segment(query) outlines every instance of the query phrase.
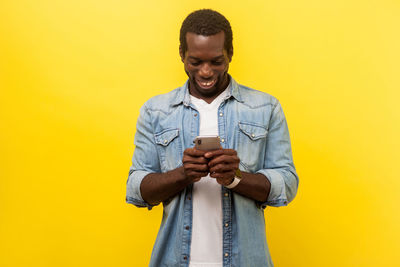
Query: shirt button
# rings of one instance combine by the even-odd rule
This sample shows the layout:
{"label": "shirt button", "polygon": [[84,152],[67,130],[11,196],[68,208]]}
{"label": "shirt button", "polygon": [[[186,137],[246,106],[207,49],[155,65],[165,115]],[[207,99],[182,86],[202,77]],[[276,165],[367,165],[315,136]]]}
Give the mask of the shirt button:
{"label": "shirt button", "polygon": [[167,144],[168,140],[164,140],[164,144]]}
{"label": "shirt button", "polygon": [[227,253],[225,253],[224,256],[227,257],[230,255]]}
{"label": "shirt button", "polygon": [[188,230],[189,230],[189,226],[186,226],[185,229]]}
{"label": "shirt button", "polygon": [[227,197],[230,195],[228,193],[224,193],[224,196]]}
{"label": "shirt button", "polygon": [[222,138],[221,141],[223,144],[225,140]]}
{"label": "shirt button", "polygon": [[196,113],[195,112],[194,117],[197,117],[198,114]]}
{"label": "shirt button", "polygon": [[187,256],[184,256],[183,259],[186,260],[187,260]]}
{"label": "shirt button", "polygon": [[227,223],[225,223],[225,227],[228,227],[230,225]]}
{"label": "shirt button", "polygon": [[219,112],[219,116],[222,117],[223,115],[222,111],[220,114]]}
{"label": "shirt button", "polygon": [[255,135],[253,132],[251,135],[254,139]]}

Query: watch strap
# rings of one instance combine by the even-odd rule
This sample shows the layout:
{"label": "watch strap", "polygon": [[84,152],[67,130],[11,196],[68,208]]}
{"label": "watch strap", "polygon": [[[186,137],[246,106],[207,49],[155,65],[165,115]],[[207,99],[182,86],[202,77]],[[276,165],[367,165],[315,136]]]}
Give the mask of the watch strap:
{"label": "watch strap", "polygon": [[230,184],[225,186],[226,188],[231,189],[237,186],[241,180],[241,178],[236,176],[235,175],[234,180]]}

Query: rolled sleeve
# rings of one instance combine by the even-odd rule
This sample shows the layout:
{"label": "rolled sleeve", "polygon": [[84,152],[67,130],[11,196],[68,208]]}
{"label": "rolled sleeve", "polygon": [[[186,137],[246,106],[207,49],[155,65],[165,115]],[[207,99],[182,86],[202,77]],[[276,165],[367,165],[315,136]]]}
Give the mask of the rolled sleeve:
{"label": "rolled sleeve", "polygon": [[126,187],[126,202],[134,205],[138,207],[147,207],[150,211],[154,205],[151,205],[144,201],[141,194],[140,187],[142,181],[148,174],[160,172],[157,149],[156,145],[154,141],[154,136],[152,128],[150,113],[148,111],[145,105],[141,109],[137,124],[135,138],[135,150],[132,159],[132,165],[130,169]]}
{"label": "rolled sleeve", "polygon": [[150,211],[154,206],[155,205],[151,205],[144,201],[141,195],[140,189],[140,185],[142,181],[146,175],[150,174],[151,173],[147,171],[134,171],[129,177],[127,183],[126,202],[130,204],[132,204],[138,207],[147,207]]}
{"label": "rolled sleeve", "polygon": [[267,139],[267,145],[265,155],[264,168],[256,172],[262,174],[269,180],[271,185],[269,194],[266,202],[260,204],[264,209],[267,205],[276,207],[289,205],[287,204],[292,201],[296,195],[299,181],[293,162],[290,138],[284,113],[278,101],[274,107],[271,117]]}
{"label": "rolled sleeve", "polygon": [[276,171],[271,169],[267,169],[265,170],[261,170],[257,172],[262,174],[267,177],[271,185],[270,190],[267,201],[263,203],[261,203],[261,206],[266,207],[267,205],[272,206],[284,206],[288,204],[288,203],[285,191],[285,185],[283,177]]}

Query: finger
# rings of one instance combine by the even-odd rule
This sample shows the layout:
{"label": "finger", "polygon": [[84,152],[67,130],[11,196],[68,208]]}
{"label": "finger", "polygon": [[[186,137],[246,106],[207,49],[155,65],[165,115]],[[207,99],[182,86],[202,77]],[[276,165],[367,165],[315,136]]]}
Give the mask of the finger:
{"label": "finger", "polygon": [[204,157],[209,158],[207,159],[211,158],[221,155],[222,155],[224,154],[224,150],[222,149],[217,149],[219,150],[207,151],[204,155]]}
{"label": "finger", "polygon": [[191,171],[185,176],[193,179],[195,179],[207,176],[208,174],[208,172],[203,172]]}
{"label": "finger", "polygon": [[209,172],[212,173],[217,173],[230,172],[230,171],[234,172],[238,169],[239,165],[234,163],[230,164],[218,164],[212,167],[209,167]]}
{"label": "finger", "polygon": [[206,164],[196,164],[190,163],[186,163],[183,165],[185,172],[193,171],[202,172],[208,172],[209,170],[208,165]]}
{"label": "finger", "polygon": [[191,180],[193,182],[199,181],[202,177],[204,177],[208,175],[208,172],[203,172],[191,171],[185,174],[185,176]]}
{"label": "finger", "polygon": [[228,172],[224,173],[216,173],[210,174],[210,177],[215,178],[218,183],[225,186],[231,183],[234,179],[234,172]]}
{"label": "finger", "polygon": [[199,150],[193,147],[194,148],[189,148],[185,149],[184,154],[184,155],[188,155],[194,157],[198,157],[205,156],[203,155],[207,152],[205,151]]}
{"label": "finger", "polygon": [[208,164],[208,160],[206,158],[202,157],[193,157],[188,155],[184,155],[182,159],[182,161],[185,165],[185,163],[204,164]]}
{"label": "finger", "polygon": [[235,175],[235,171],[229,171],[225,172],[210,172],[210,177],[218,179],[229,179],[231,180]]}
{"label": "finger", "polygon": [[240,162],[240,159],[235,155],[220,155],[210,160],[208,164],[210,168],[218,164],[237,164],[237,166]]}
{"label": "finger", "polygon": [[236,150],[232,149],[219,149],[217,150],[209,151],[204,154],[205,157],[208,158],[213,158],[222,155],[237,155],[237,154]]}

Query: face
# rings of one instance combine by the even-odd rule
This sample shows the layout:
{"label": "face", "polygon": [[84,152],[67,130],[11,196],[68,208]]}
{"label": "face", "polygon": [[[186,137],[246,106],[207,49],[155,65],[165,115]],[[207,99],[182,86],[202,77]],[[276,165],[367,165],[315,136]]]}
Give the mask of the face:
{"label": "face", "polygon": [[196,97],[203,99],[209,103],[219,95],[229,85],[228,68],[233,53],[229,54],[224,48],[225,33],[222,31],[214,35],[208,36],[199,35],[189,32],[186,34],[187,50],[185,54],[180,51],[181,58],[184,64],[185,71],[189,77],[189,89],[191,94]]}

